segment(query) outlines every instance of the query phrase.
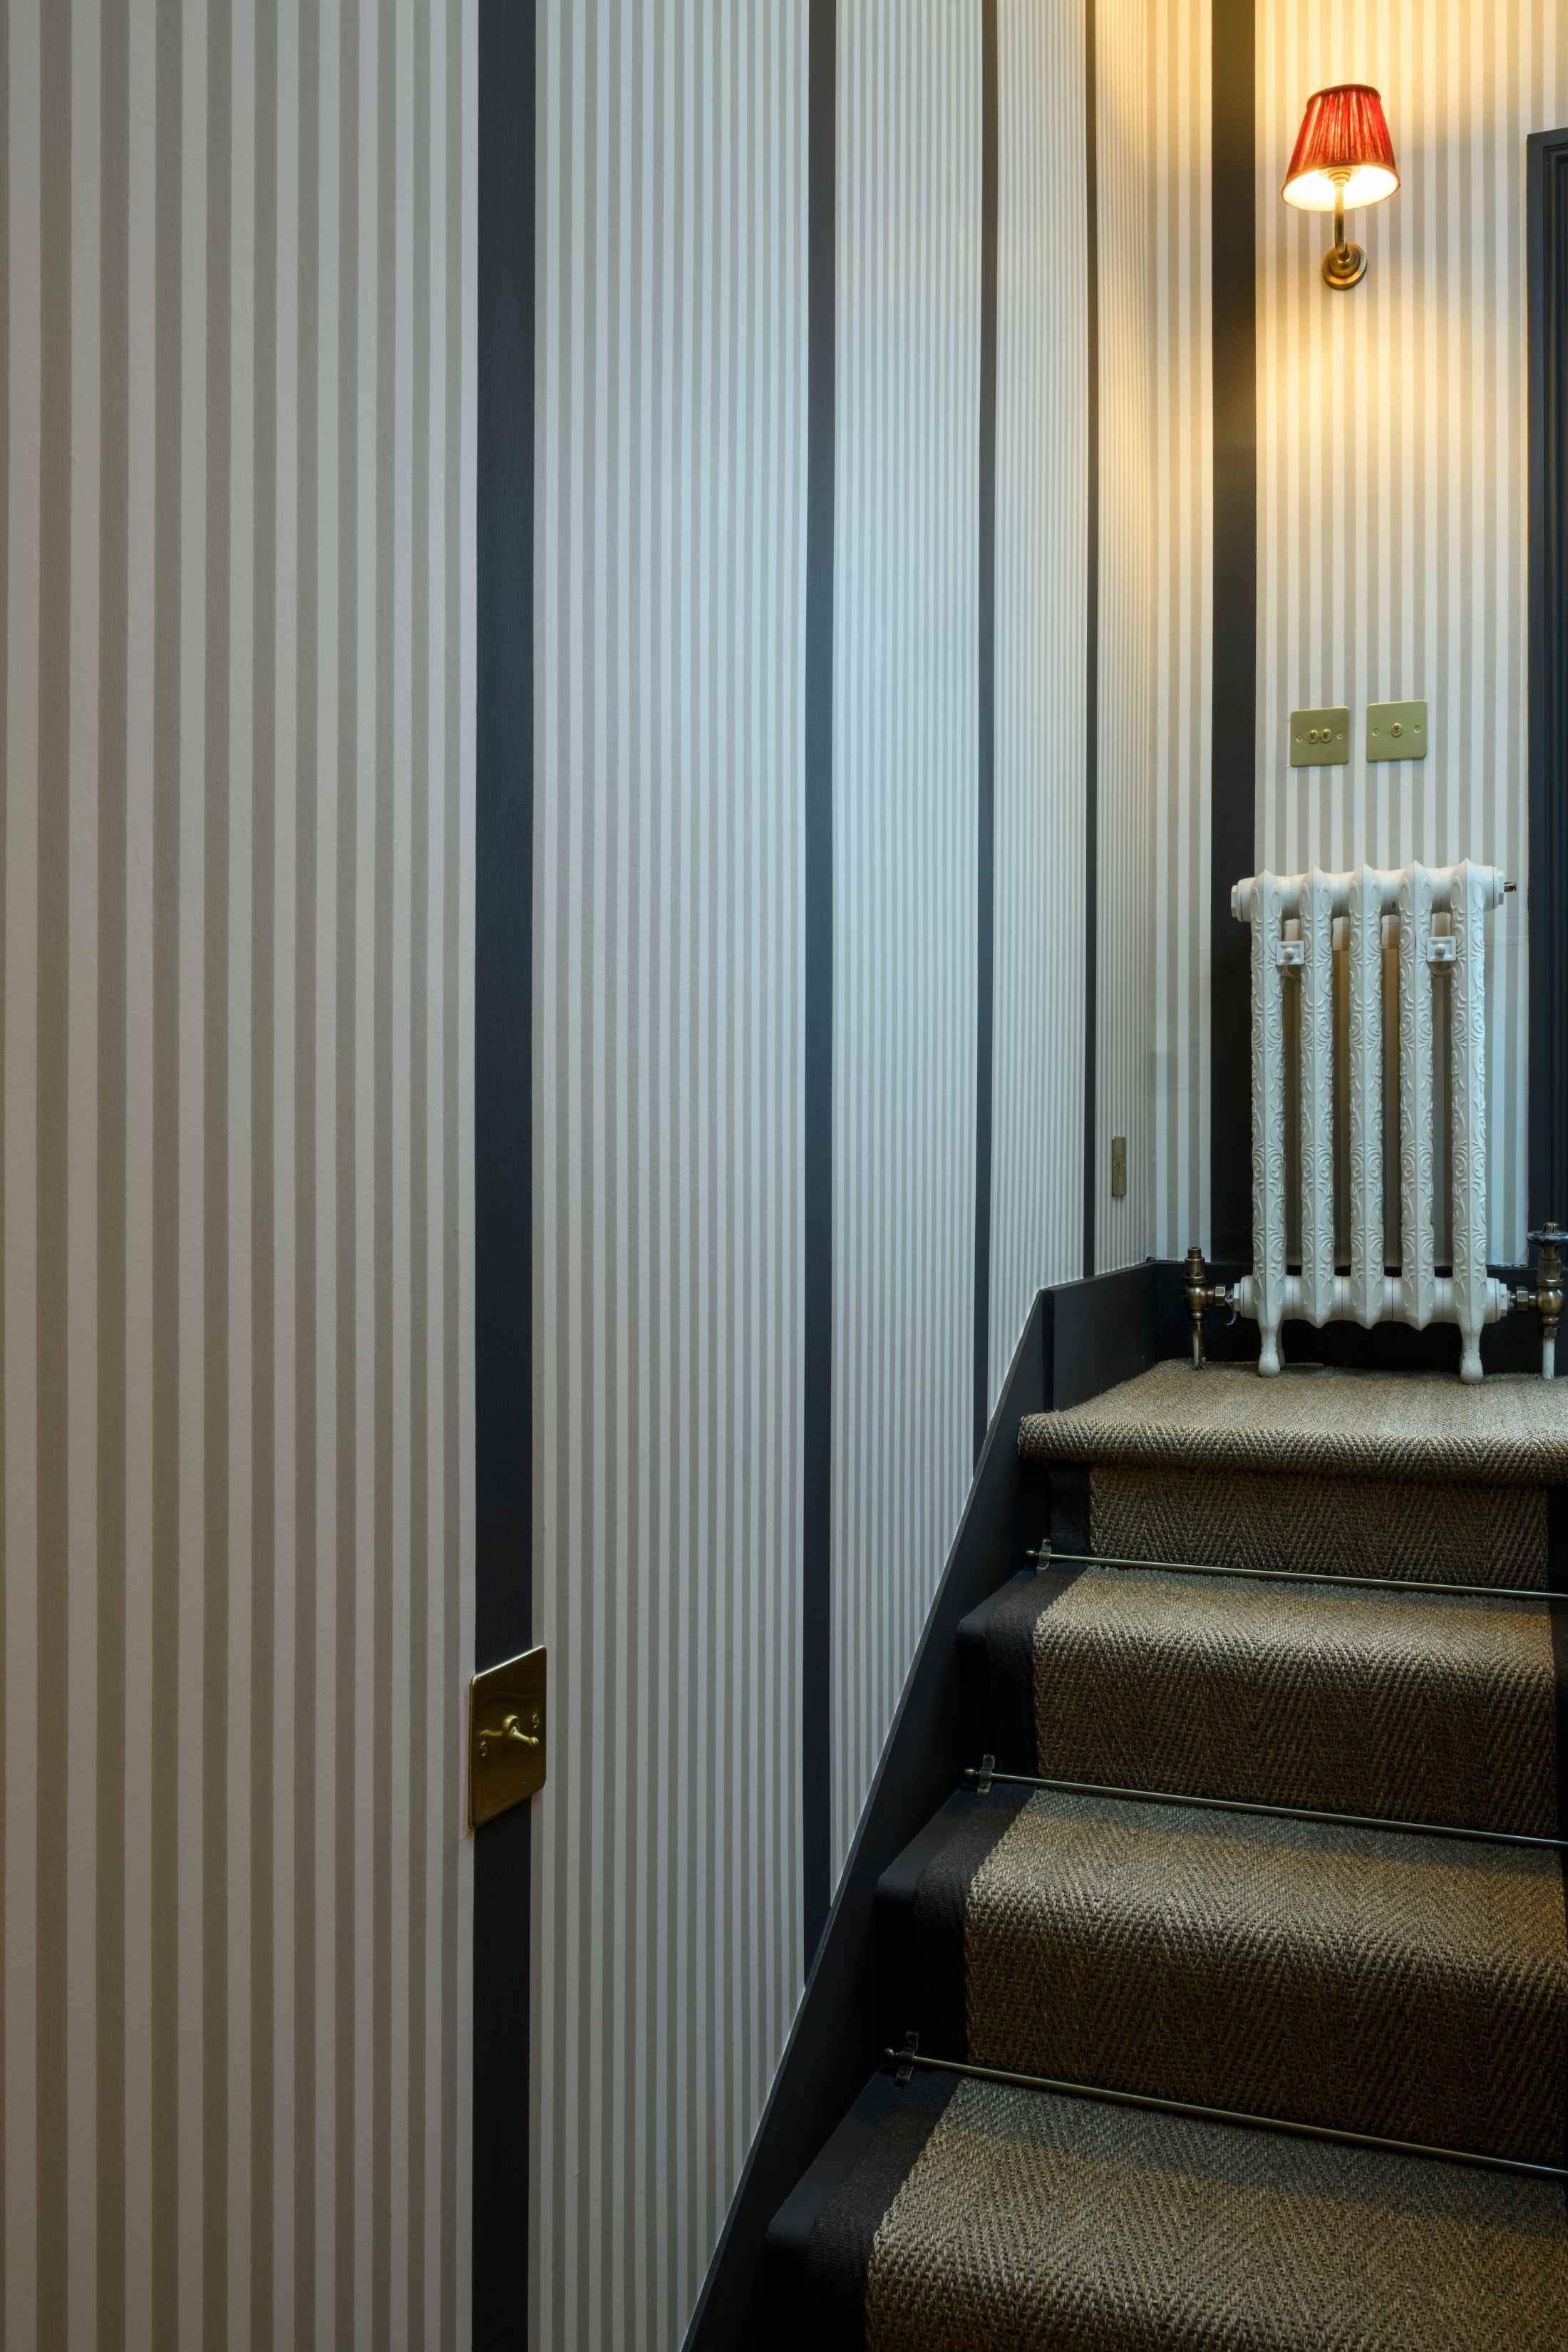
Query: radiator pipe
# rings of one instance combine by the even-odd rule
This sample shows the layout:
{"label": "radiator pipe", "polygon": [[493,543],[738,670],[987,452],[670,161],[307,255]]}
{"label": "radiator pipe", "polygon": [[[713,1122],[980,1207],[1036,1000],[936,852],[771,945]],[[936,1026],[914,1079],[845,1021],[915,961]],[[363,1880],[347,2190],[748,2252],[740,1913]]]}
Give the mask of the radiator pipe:
{"label": "radiator pipe", "polygon": [[1542,1377],[1549,1380],[1554,1377],[1555,1339],[1563,1305],[1562,1245],[1565,1237],[1553,1220],[1549,1219],[1541,1229],[1529,1233],[1528,1242],[1541,1245],[1536,1288],[1515,1288],[1510,1297],[1514,1307],[1533,1308],[1540,1318],[1542,1342]]}
{"label": "radiator pipe", "polygon": [[1202,1369],[1206,1361],[1203,1318],[1206,1306],[1233,1306],[1231,1292],[1226,1286],[1210,1284],[1207,1265],[1198,1243],[1190,1245],[1184,1263],[1184,1292],[1192,1327],[1192,1361],[1194,1369]]}

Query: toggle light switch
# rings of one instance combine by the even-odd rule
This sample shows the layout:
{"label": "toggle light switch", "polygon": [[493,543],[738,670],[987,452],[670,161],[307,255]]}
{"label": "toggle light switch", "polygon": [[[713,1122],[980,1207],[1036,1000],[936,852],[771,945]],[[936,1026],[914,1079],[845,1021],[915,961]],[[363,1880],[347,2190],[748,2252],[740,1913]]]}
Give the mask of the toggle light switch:
{"label": "toggle light switch", "polygon": [[1349,707],[1332,707],[1293,711],[1289,722],[1289,765],[1294,768],[1330,764],[1346,764],[1349,761]]}
{"label": "toggle light switch", "polygon": [[1424,759],[1428,750],[1427,706],[1425,701],[1376,704],[1369,706],[1366,714],[1366,757],[1369,762]]}

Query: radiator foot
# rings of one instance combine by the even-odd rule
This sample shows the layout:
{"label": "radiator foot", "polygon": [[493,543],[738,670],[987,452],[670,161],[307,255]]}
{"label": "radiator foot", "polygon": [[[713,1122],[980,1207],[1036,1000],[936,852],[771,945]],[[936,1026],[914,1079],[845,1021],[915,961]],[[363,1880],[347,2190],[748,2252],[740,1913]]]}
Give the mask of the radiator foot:
{"label": "radiator foot", "polygon": [[1467,1333],[1463,1339],[1460,1370],[1460,1377],[1462,1383],[1474,1385],[1483,1383],[1484,1376],[1480,1355],[1479,1335]]}
{"label": "radiator foot", "polygon": [[1268,1377],[1279,1375],[1282,1369],[1279,1343],[1279,1327],[1260,1326],[1260,1350],[1258,1370],[1259,1375]]}

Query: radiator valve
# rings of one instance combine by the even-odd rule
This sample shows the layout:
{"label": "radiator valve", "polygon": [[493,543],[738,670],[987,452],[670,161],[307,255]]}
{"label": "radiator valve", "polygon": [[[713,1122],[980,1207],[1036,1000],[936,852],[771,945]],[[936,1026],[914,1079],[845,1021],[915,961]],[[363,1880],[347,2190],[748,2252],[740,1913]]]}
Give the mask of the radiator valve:
{"label": "radiator valve", "polygon": [[1193,1363],[1195,1370],[1203,1368],[1206,1360],[1203,1319],[1205,1309],[1210,1306],[1232,1306],[1231,1291],[1224,1285],[1211,1285],[1206,1262],[1196,1242],[1190,1245],[1184,1263],[1184,1293],[1192,1326]]}
{"label": "radiator valve", "polygon": [[1536,1289],[1517,1289],[1512,1296],[1515,1307],[1534,1307],[1540,1318],[1542,1339],[1542,1377],[1553,1378],[1555,1340],[1563,1304],[1562,1245],[1566,1237],[1552,1219],[1540,1229],[1528,1234],[1529,1243],[1541,1244]]}

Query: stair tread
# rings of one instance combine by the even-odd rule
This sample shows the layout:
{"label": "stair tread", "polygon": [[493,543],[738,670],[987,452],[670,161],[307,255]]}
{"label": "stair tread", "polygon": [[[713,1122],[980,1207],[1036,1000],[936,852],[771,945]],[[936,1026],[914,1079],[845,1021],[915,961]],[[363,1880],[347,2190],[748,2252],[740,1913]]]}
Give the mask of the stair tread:
{"label": "stair tread", "polygon": [[885,2352],[1005,2343],[1011,2352],[1048,2352],[1091,2344],[1100,2352],[1546,2352],[1568,2340],[1568,2207],[1561,2185],[952,2076],[922,2074],[905,2088],[873,2082],[790,2201],[770,2242],[771,2276],[822,2348],[874,2341]]}
{"label": "stair tread", "polygon": [[1558,1818],[1558,1648],[1568,1631],[1568,1613],[1532,1599],[1365,1591],[1157,1570],[1081,1568],[1016,1578],[963,1623],[960,1639],[983,1668],[988,1740],[1003,1768],[1059,1778],[1553,1836]]}
{"label": "stair tread", "polygon": [[1521,1375],[1495,1375],[1472,1388],[1444,1375],[1302,1368],[1278,1379],[1261,1380],[1248,1367],[1210,1366],[1199,1370],[1178,1360],[1163,1362],[1079,1406],[1022,1417],[1018,1443],[1022,1460],[1225,1467],[1254,1472],[1307,1472],[1318,1478],[1354,1477],[1542,1486],[1568,1481],[1568,1384]]}
{"label": "stair tread", "polygon": [[1552,1852],[1051,1791],[997,1790],[955,1797],[887,1882],[884,1896],[900,1906],[906,2021],[922,2029],[922,2047],[990,2065],[1436,2145],[1561,2164],[1568,2075],[1568,1933],[1559,1857]]}

